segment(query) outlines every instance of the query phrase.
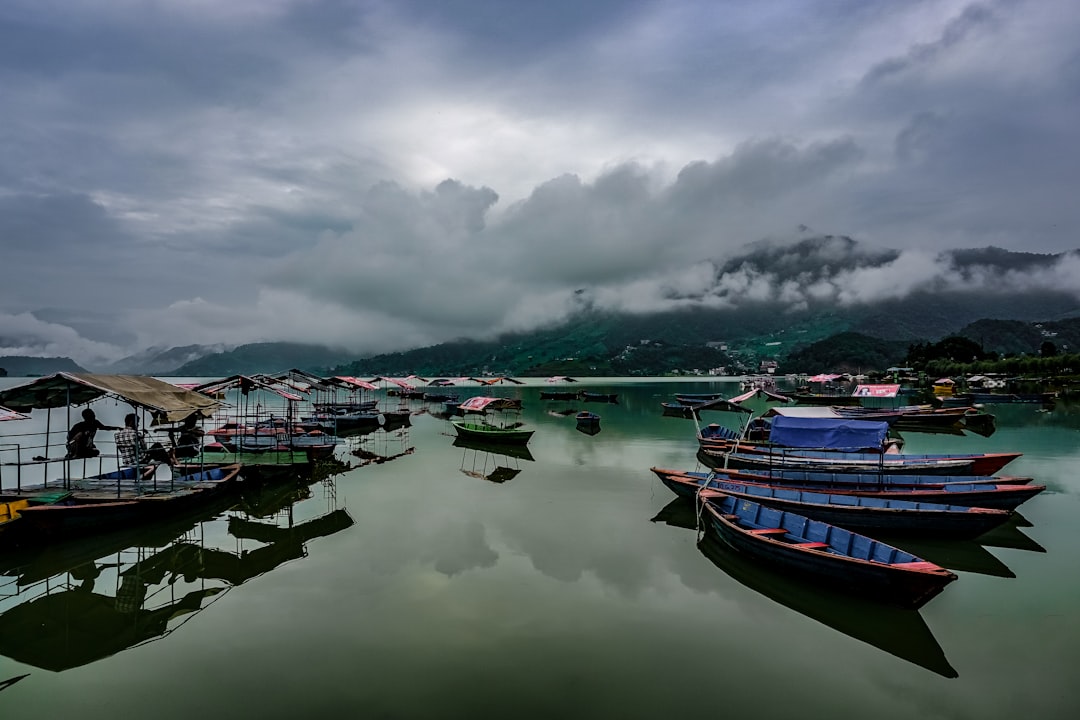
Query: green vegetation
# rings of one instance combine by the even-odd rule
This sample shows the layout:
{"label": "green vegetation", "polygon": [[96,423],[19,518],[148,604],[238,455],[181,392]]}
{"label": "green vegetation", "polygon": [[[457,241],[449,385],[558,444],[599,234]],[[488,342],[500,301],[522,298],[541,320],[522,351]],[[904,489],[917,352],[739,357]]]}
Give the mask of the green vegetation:
{"label": "green vegetation", "polygon": [[39,357],[5,356],[0,358],[2,365],[11,376],[33,376],[48,375],[59,372],[87,372],[71,359],[66,357]]}
{"label": "green vegetation", "polygon": [[783,372],[812,374],[826,371],[855,373],[884,370],[889,367],[905,364],[906,342],[885,340],[855,332],[844,332],[829,337],[792,352],[785,360],[782,367]]}
{"label": "green vegetation", "polygon": [[350,356],[342,351],[319,346],[294,343],[255,343],[241,346],[231,351],[209,355],[184,364],[169,374],[174,376],[207,377],[223,377],[232,375],[263,372],[272,373],[295,368],[316,373],[323,373],[329,368],[344,361]]}

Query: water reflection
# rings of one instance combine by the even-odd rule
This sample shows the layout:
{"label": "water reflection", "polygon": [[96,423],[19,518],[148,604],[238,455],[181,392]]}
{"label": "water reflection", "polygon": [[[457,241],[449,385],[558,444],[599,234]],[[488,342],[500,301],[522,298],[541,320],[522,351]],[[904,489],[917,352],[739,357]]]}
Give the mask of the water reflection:
{"label": "water reflection", "polygon": [[385,463],[414,453],[416,449],[411,440],[410,431],[412,422],[403,422],[395,424],[390,423],[364,435],[350,438],[348,452],[351,456],[359,459],[357,466]]}
{"label": "water reflection", "polygon": [[[339,532],[354,524],[346,510],[337,506],[335,469],[348,468],[347,464],[323,465],[306,477],[294,474],[247,486],[215,505],[146,530],[109,533],[53,544],[38,550],[23,548],[0,556],[0,655],[36,667],[57,672],[84,665],[136,646],[166,637],[230,590],[289,561],[306,557],[309,541]],[[313,497],[312,484],[317,484],[326,503],[325,512],[297,521],[296,504]],[[228,549],[213,546],[210,538],[227,538]]]}
{"label": "water reflection", "polygon": [[453,447],[464,449],[459,470],[466,475],[496,483],[504,483],[516,477],[522,470],[521,461],[533,462],[534,458],[527,446],[519,445],[484,443],[458,437],[453,440]]}
{"label": "water reflection", "polygon": [[[941,647],[919,612],[835,591],[803,579],[779,572],[728,547],[707,534],[697,545],[703,555],[736,581],[780,604],[855,639],[947,678],[956,678],[959,674],[949,663]],[[677,498],[663,508],[652,520],[677,527],[696,529],[697,521],[693,506]]]}

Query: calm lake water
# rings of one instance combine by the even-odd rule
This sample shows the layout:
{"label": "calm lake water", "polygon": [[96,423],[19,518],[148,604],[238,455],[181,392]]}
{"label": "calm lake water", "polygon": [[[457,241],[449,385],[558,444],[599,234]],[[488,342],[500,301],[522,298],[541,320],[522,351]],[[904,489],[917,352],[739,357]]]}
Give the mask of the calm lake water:
{"label": "calm lake water", "polygon": [[[905,433],[908,452],[1023,451],[1005,472],[1032,476],[1049,489],[1021,507],[1017,522],[976,541],[904,543],[905,547],[955,570],[960,578],[916,613],[856,599],[780,575],[710,543],[699,547],[693,513],[656,480],[649,466],[695,469],[694,422],[661,416],[660,404],[676,392],[738,391],[736,383],[599,381],[568,387],[619,393],[619,404],[541,401],[539,380],[525,387],[461,388],[462,395],[493,394],[523,398],[523,420],[537,428],[525,458],[456,447],[448,420],[429,414],[414,415],[410,429],[355,438],[352,447],[391,461],[369,462],[319,482],[282,483],[244,494],[234,507],[139,535],[98,538],[43,553],[0,558],[0,701],[4,718],[366,717],[371,718],[606,717],[1080,718],[1080,534],[1080,407],[993,406],[998,431],[987,437]],[[559,411],[588,409],[601,414],[601,432],[587,436]]]}

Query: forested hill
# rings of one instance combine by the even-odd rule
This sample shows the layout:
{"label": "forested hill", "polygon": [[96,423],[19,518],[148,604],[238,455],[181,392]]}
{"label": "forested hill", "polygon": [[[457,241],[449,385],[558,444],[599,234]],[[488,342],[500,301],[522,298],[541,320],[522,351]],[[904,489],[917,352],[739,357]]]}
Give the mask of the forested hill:
{"label": "forested hill", "polygon": [[6,374],[13,377],[24,376],[35,376],[48,375],[59,372],[87,372],[70,358],[64,357],[42,357],[2,356],[0,360],[0,368],[6,369]]}
{"label": "forested hill", "polygon": [[166,374],[179,377],[225,377],[236,374],[269,373],[295,368],[316,373],[323,373],[328,369],[351,359],[351,353],[322,346],[296,343],[257,343],[244,345],[229,351],[214,353],[186,363]]}

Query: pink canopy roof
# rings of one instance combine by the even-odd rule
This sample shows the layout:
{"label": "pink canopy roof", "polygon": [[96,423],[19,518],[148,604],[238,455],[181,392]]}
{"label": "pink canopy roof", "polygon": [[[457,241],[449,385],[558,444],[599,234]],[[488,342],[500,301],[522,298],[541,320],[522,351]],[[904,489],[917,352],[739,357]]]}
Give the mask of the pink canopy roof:
{"label": "pink canopy roof", "polygon": [[460,408],[463,410],[477,412],[482,411],[499,398],[480,396],[475,396],[461,403]]}
{"label": "pink canopy roof", "polygon": [[820,374],[808,378],[808,382],[827,382],[838,379],[842,376],[838,374]]}
{"label": "pink canopy roof", "polygon": [[28,416],[8,409],[0,406],[0,421],[28,419]]}
{"label": "pink canopy roof", "polygon": [[336,376],[336,379],[353,386],[368,390],[378,390],[377,386],[370,382],[350,376]]}

